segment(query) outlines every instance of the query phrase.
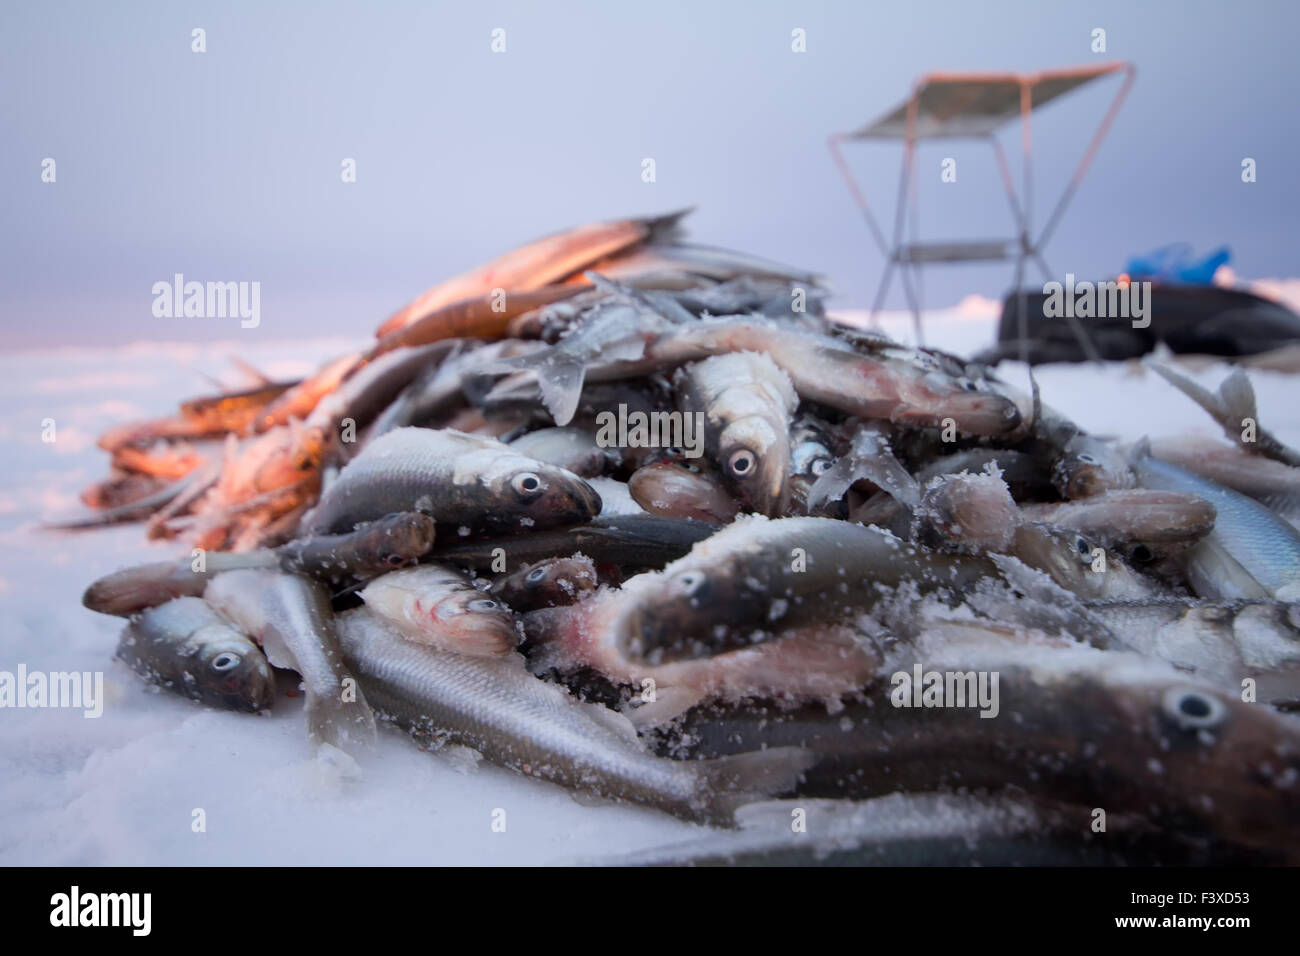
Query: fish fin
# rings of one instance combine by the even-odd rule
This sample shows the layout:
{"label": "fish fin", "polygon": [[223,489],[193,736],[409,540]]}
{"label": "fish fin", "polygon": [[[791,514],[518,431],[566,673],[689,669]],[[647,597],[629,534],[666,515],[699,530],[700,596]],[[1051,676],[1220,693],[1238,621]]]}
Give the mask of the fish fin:
{"label": "fish fin", "polygon": [[842,499],[850,487],[862,479],[868,481],[909,507],[915,507],[920,502],[920,488],[915,479],[895,457],[884,442],[880,440],[869,450],[861,445],[842,457],[815,482],[808,495],[809,512],[817,511],[830,502]]}
{"label": "fish fin", "polygon": [[374,715],[358,684],[355,688],[356,698],[355,702],[346,703],[333,697],[322,697],[307,693],[306,714],[309,738],[320,746],[331,746],[348,753],[364,748],[374,743],[377,735]]}
{"label": "fish fin", "polygon": [[1244,371],[1237,368],[1219,386],[1218,395],[1224,418],[1222,425],[1235,435],[1243,426],[1241,421],[1249,417],[1258,424],[1257,403],[1252,384]]}
{"label": "fish fin", "polygon": [[320,767],[330,773],[338,780],[360,780],[363,776],[361,768],[355,759],[345,751],[329,743],[323,743],[318,746],[315,757]]}
{"label": "fish fin", "polygon": [[592,719],[606,727],[607,729],[630,742],[640,742],[638,735],[637,727],[629,717],[604,705],[597,703],[589,703],[585,705],[588,714]]}
{"label": "fish fin", "polygon": [[643,291],[624,283],[613,280],[592,270],[588,270],[585,275],[597,289],[637,309],[662,319],[666,319],[674,324],[694,322],[696,317],[673,297],[658,293]]}
{"label": "fish fin", "polygon": [[710,808],[725,822],[734,823],[735,812],[741,807],[761,799],[793,791],[802,780],[804,773],[820,760],[820,755],[801,747],[776,747],[767,749],[708,759],[697,763],[705,783]]}
{"label": "fish fin", "polygon": [[1216,422],[1222,425],[1227,421],[1227,409],[1220,396],[1211,392],[1188,377],[1167,366],[1148,361],[1148,366],[1163,378],[1190,398],[1211,416]]}
{"label": "fish fin", "polygon": [[585,367],[582,362],[559,355],[551,355],[535,369],[543,403],[558,426],[563,426],[572,421],[579,403],[585,378]]}
{"label": "fish fin", "polygon": [[655,700],[627,709],[623,713],[637,731],[643,731],[669,722],[681,715],[704,699],[705,693],[683,686],[658,687],[655,692]]}
{"label": "fish fin", "polygon": [[670,241],[679,237],[681,233],[681,221],[695,210],[696,206],[692,205],[669,213],[657,216],[644,218],[643,222],[648,231],[646,242]]}
{"label": "fish fin", "polygon": [[1145,435],[1132,445],[1129,451],[1128,460],[1131,466],[1152,456],[1151,446],[1149,437]]}
{"label": "fish fin", "polygon": [[231,356],[231,361],[247,376],[259,385],[270,385],[274,384],[274,380],[247,361],[237,356]]}

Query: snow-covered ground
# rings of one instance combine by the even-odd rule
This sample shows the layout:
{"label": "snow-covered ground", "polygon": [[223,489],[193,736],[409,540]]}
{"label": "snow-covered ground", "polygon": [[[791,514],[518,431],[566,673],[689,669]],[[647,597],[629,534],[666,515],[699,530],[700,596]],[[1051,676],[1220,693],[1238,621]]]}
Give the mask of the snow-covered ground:
{"label": "snow-covered ground", "polygon": [[[205,375],[237,381],[229,356],[237,354],[275,377],[299,375],[353,344],[345,342],[267,343],[248,338],[217,346],[143,345],[116,350],[65,349],[0,355],[0,671],[102,671],[106,701],[102,717],[88,720],[75,710],[0,709],[0,864],[532,864],[601,857],[690,840],[700,829],[646,808],[581,805],[559,788],[452,755],[422,753],[407,737],[390,728],[363,762],[362,780],[343,780],[313,761],[302,729],[301,698],[281,697],[270,715],[250,716],[213,711],[146,686],[111,656],[122,621],[83,610],[79,598],[88,581],[126,564],[182,554],[178,543],[146,543],[138,525],[77,534],[40,530],[37,521],[77,512],[79,489],[106,474],[106,457],[93,443],[100,430],[126,420],[169,413],[178,399],[212,391]],[[1135,364],[1047,366],[1037,372],[1045,400],[1093,432],[1130,438],[1187,432],[1218,433],[1202,412],[1164,381]],[[997,304],[970,298],[959,307],[929,314],[927,342],[966,355],[992,342]],[[1277,373],[1253,372],[1262,422],[1289,443],[1300,444],[1300,393],[1294,378]],[[907,338],[908,318],[890,315],[883,320],[887,333]],[[1213,365],[1196,370],[1198,380],[1215,386],[1227,368]],[[492,829],[496,810],[506,811],[505,833]],[[204,810],[206,832],[193,832],[196,809]],[[55,442],[41,440],[47,418],[54,421]],[[1003,374],[1022,383],[1024,370],[1003,365]]]}

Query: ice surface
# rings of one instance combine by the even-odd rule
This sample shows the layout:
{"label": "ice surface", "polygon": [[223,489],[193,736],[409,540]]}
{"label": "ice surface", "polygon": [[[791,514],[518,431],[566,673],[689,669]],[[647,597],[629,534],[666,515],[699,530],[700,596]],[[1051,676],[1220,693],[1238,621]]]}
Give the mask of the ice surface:
{"label": "ice surface", "polygon": [[[103,671],[106,699],[103,717],[88,720],[75,710],[0,709],[0,864],[529,864],[620,855],[690,840],[702,830],[647,808],[580,805],[561,789],[452,754],[428,754],[391,727],[360,761],[363,779],[353,780],[344,765],[314,757],[305,737],[300,697],[281,696],[268,717],[220,713],[148,687],[111,656],[123,621],[85,611],[79,599],[89,581],[122,565],[184,554],[183,543],[147,543],[138,524],[75,534],[40,530],[35,522],[79,512],[78,491],[107,474],[107,457],[93,445],[99,431],[130,418],[168,414],[179,400],[212,391],[201,372],[240,384],[227,357],[236,353],[275,378],[301,375],[355,342],[271,343],[249,339],[222,345],[142,345],[116,350],[72,349],[0,355],[0,670]],[[1191,402],[1158,377],[1129,364],[1042,367],[1036,372],[1046,401],[1094,432],[1132,438],[1192,431],[1218,438],[1218,429]],[[1300,409],[1291,377],[1252,371],[1262,423],[1292,445],[1300,445]],[[992,340],[995,317],[964,308],[934,314],[926,324],[929,343],[969,353]],[[1213,388],[1228,369],[1216,365],[1192,374]],[[907,321],[890,316],[885,331],[903,338]],[[43,420],[54,419],[56,441],[42,442]],[[1003,365],[1006,378],[1023,385],[1023,369]],[[506,811],[505,833],[492,829],[496,810]],[[194,832],[196,809],[203,810],[207,832]]]}

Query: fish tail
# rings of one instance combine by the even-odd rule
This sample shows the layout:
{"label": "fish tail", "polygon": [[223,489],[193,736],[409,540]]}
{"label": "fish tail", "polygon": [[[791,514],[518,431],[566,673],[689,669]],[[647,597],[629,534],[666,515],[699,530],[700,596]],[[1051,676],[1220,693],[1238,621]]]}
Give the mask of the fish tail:
{"label": "fish tail", "polygon": [[1248,418],[1256,422],[1258,421],[1256,396],[1250,381],[1245,372],[1236,368],[1220,385],[1218,392],[1221,413],[1224,418],[1223,424],[1225,428],[1240,430],[1243,426],[1243,420]]}
{"label": "fish tail", "polygon": [[648,231],[646,242],[661,242],[674,240],[681,237],[681,221],[696,209],[694,205],[662,215],[648,218],[643,221]]}
{"label": "fish tail", "polygon": [[307,701],[306,714],[309,739],[318,744],[327,744],[349,753],[368,747],[376,740],[376,724],[374,715],[358,682],[352,677],[354,700],[345,701],[341,693],[327,696],[311,695]]}
{"label": "fish tail", "polygon": [[[1227,406],[1223,400],[1222,386],[1218,394],[1211,392],[1190,378],[1166,366],[1153,362],[1147,364],[1162,377],[1185,394],[1210,415],[1215,422],[1225,427],[1230,418]],[[1250,398],[1253,404],[1253,392]]]}
{"label": "fish tail", "polygon": [[557,425],[563,426],[571,422],[576,412],[585,379],[585,367],[582,362],[559,356],[552,356],[538,365],[535,369],[543,402]]}
{"label": "fish tail", "polygon": [[728,824],[733,824],[736,810],[750,802],[792,791],[802,779],[804,773],[820,759],[819,755],[800,747],[777,747],[698,761],[701,776],[705,814],[710,820]]}

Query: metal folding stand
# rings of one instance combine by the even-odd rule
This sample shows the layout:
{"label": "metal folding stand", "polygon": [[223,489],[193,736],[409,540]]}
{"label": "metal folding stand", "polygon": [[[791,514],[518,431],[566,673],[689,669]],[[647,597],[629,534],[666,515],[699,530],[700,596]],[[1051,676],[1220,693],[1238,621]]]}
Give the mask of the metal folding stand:
{"label": "metal folding stand", "polygon": [[[939,72],[926,74],[917,81],[908,99],[884,117],[853,132],[832,135],[829,148],[887,264],[869,315],[874,327],[896,269],[912,316],[918,343],[923,341],[921,306],[917,293],[923,265],[1015,259],[1014,287],[1020,296],[1019,341],[1022,360],[1027,357],[1027,301],[1024,283],[1027,261],[1034,260],[1047,282],[1054,279],[1042,252],[1066,210],[1135,79],[1135,68],[1125,61],[1031,73]],[[1014,238],[928,242],[916,240],[915,157],[919,140],[969,138],[986,140],[993,149],[1017,233]],[[1037,237],[1033,236],[1033,161],[1031,111],[1094,79],[1121,72],[1125,77],[1081,160]],[[892,238],[887,240],[841,152],[841,143],[866,140],[902,140],[904,152]],[[1005,153],[996,136],[1000,128],[1018,115],[1020,119],[1023,186],[1018,196]],[[1098,361],[1097,351],[1077,318],[1070,314],[1068,321],[1085,354]],[[909,208],[913,211],[912,237],[905,241],[904,226]]]}

